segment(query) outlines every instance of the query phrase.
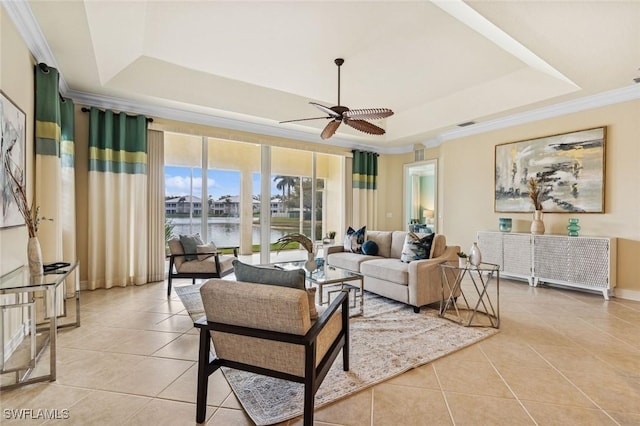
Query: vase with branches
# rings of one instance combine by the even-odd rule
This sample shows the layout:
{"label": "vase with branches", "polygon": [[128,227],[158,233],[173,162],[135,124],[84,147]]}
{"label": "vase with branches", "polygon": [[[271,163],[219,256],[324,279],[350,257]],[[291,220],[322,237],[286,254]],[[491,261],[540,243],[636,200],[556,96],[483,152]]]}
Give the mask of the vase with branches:
{"label": "vase with branches", "polygon": [[30,205],[27,200],[26,189],[24,183],[24,172],[12,159],[9,150],[3,160],[3,166],[7,181],[11,193],[17,205],[19,211],[25,222],[29,236],[29,240],[27,248],[29,265],[30,271],[32,275],[41,275],[43,272],[43,267],[41,249],[37,236],[39,225],[41,220],[53,220],[40,216],[40,210],[39,206]]}
{"label": "vase with branches", "polygon": [[318,267],[317,263],[314,258],[314,246],[312,241],[306,236],[302,234],[298,233],[291,233],[293,234],[288,234],[281,237],[277,240],[276,244],[278,244],[278,251],[279,251],[291,244],[297,243],[305,249],[308,253],[308,259],[306,263],[305,262],[305,267],[309,272],[313,272]]}
{"label": "vase with branches", "polygon": [[545,230],[544,223],[542,219],[543,212],[542,211],[542,193],[539,180],[533,177],[532,177],[527,180],[528,194],[529,198],[533,205],[534,209],[534,213],[533,220],[531,226],[531,234],[544,234]]}

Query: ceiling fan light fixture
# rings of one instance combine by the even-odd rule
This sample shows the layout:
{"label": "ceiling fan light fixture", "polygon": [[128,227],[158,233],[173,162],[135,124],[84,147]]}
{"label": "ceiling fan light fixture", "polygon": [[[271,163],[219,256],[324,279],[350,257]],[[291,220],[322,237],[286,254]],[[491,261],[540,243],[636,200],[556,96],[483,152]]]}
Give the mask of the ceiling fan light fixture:
{"label": "ceiling fan light fixture", "polygon": [[381,135],[385,133],[385,130],[364,120],[369,120],[386,118],[394,114],[393,110],[386,108],[377,108],[355,109],[352,110],[345,106],[340,105],[340,85],[341,81],[340,74],[340,68],[344,63],[344,58],[336,58],[334,61],[338,68],[338,105],[329,107],[313,102],[308,102],[327,115],[324,117],[307,118],[281,121],[280,124],[293,122],[323,119],[329,119],[331,120],[325,127],[320,135],[323,140],[328,139],[334,135],[339,126],[343,122],[349,126],[364,133],[375,135]]}

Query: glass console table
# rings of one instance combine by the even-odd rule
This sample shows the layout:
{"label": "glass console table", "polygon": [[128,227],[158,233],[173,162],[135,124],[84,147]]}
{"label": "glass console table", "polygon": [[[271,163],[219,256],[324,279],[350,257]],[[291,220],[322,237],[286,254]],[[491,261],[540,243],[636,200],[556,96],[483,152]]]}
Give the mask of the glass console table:
{"label": "glass console table", "polygon": [[[0,389],[4,390],[32,383],[44,381],[56,381],[56,351],[57,329],[65,327],[76,327],[80,326],[79,281],[78,261],[73,261],[66,266],[44,274],[32,276],[27,266],[23,266],[0,277],[0,362]],[[75,284],[72,295],[68,296],[64,283],[71,273],[75,273]],[[40,360],[49,348],[49,367],[48,372]],[[68,309],[67,302],[74,299],[75,310]]]}

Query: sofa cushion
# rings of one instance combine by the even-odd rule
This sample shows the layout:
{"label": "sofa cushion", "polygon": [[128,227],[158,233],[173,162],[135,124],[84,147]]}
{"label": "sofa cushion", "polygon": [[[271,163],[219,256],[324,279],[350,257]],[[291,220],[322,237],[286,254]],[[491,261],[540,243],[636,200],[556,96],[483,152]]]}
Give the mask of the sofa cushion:
{"label": "sofa cushion", "polygon": [[401,262],[410,262],[415,260],[428,259],[430,255],[432,244],[435,234],[430,234],[423,236],[409,232],[406,236],[401,258]]}
{"label": "sofa cushion", "polygon": [[405,231],[393,231],[392,236],[391,246],[389,258],[393,258],[400,259],[402,255],[402,251],[404,244],[405,239],[407,232]]}
{"label": "sofa cushion", "polygon": [[409,264],[401,262],[399,259],[389,258],[377,258],[361,264],[361,271],[362,275],[387,281],[399,284],[408,285],[409,279]]}
{"label": "sofa cushion", "polygon": [[327,256],[327,261],[328,265],[329,265],[356,272],[360,272],[360,267],[363,262],[375,259],[379,259],[381,256],[372,256],[368,255],[344,252],[340,252],[336,253],[332,253]]}
{"label": "sofa cushion", "polygon": [[347,229],[344,241],[344,248],[345,252],[362,253],[361,247],[365,240],[366,234],[366,226],[364,226],[359,229],[355,231],[351,226]]}
{"label": "sofa cushion", "polygon": [[388,231],[368,231],[366,235],[366,240],[375,242],[378,247],[378,251],[377,255],[384,257],[391,257],[391,250],[392,232]]}

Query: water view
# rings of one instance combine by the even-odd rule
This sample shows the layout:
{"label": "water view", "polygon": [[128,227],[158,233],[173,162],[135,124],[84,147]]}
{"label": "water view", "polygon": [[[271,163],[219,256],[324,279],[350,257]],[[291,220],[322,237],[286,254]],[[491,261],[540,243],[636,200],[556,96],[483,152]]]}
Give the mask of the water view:
{"label": "water view", "polygon": [[[203,235],[203,240],[210,241],[221,247],[230,246],[238,246],[240,241],[240,227],[239,218],[208,218],[207,233],[206,240]],[[174,225],[173,234],[176,236],[196,233],[200,231],[200,218],[170,218],[171,223]],[[299,229],[285,228],[271,228],[270,235],[270,242],[274,243],[282,236],[293,232],[297,232]],[[256,223],[252,225],[252,240],[253,244],[260,244],[260,224]]]}

